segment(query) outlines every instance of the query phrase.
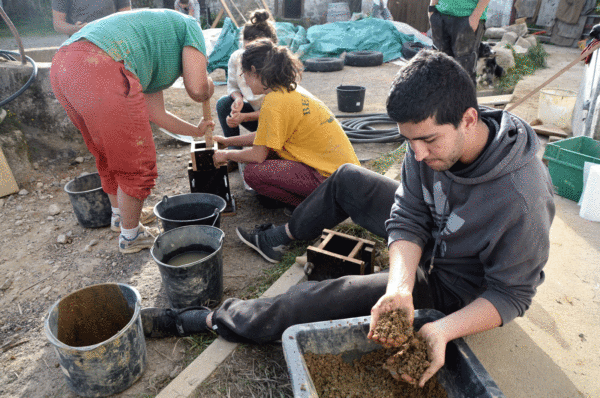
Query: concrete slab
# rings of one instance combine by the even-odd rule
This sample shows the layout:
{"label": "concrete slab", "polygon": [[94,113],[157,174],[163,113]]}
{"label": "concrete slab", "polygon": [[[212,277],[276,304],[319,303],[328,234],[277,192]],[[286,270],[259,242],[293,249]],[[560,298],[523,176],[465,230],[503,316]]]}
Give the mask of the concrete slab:
{"label": "concrete slab", "polygon": [[[600,382],[598,378],[600,341],[597,331],[600,324],[600,224],[580,218],[577,203],[555,195],[556,213],[550,236],[551,246],[549,259],[545,269],[546,277],[526,314],[505,326],[485,333],[467,337],[466,341],[505,394],[511,398],[540,397],[600,397]],[[580,50],[554,46],[544,46],[549,54],[548,67],[522,79],[517,85],[513,99],[514,103],[579,56]],[[552,87],[577,91],[584,69],[581,62],[551,83]],[[537,118],[539,93],[512,111],[530,122]],[[547,141],[546,137],[540,137],[544,145]],[[543,155],[543,145],[539,155]]]}

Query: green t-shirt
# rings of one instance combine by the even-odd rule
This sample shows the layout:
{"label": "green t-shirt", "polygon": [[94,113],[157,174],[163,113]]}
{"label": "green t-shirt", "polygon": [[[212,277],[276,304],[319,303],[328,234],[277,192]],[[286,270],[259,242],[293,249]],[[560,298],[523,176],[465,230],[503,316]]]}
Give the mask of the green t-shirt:
{"label": "green t-shirt", "polygon": [[116,61],[123,61],[126,68],[138,77],[145,93],[154,93],[170,87],[182,73],[182,51],[185,46],[194,47],[206,55],[206,49],[203,34],[196,20],[191,17],[172,10],[162,9],[145,9],[114,14],[90,23],[69,38],[63,45],[64,46],[81,39],[85,39],[93,43],[103,50]]}
{"label": "green t-shirt", "polygon": [[[480,0],[439,0],[438,5],[437,3],[436,8],[441,14],[454,16],[457,17],[466,17],[471,15],[473,11],[476,7]],[[487,17],[487,6],[480,19],[486,21]]]}

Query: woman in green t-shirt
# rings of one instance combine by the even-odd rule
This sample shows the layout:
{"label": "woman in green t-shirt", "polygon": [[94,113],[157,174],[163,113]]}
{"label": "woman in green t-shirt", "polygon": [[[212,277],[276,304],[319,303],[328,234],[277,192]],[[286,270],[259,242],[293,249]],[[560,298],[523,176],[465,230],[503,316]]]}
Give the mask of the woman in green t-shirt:
{"label": "woman in green t-shirt", "polygon": [[203,136],[213,122],[202,121],[197,125],[190,124],[165,110],[162,90],[169,88],[181,75],[188,95],[196,102],[208,101],[215,91],[212,80],[208,77],[206,51],[202,31],[194,19],[172,10],[153,10],[145,9],[114,14],[88,24],[64,43],[53,59],[50,76],[54,93],[74,124],[81,132],[88,148],[95,158],[103,189],[109,196],[112,208],[111,230],[120,231],[119,250],[123,253],[133,253],[152,246],[157,230],[145,227],[141,224],[154,218],[151,209],[143,209],[144,200],[149,195],[157,177],[156,154],[150,121],[174,133],[197,137]]}

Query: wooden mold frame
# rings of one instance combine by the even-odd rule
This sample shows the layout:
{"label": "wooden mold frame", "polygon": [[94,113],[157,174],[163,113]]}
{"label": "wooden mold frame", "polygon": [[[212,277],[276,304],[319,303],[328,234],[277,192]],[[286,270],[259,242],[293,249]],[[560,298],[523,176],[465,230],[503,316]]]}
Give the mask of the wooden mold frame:
{"label": "wooden mold frame", "polygon": [[324,229],[321,239],[317,246],[309,246],[307,249],[307,263],[305,266],[305,272],[309,280],[322,280],[335,278],[346,275],[367,275],[373,273],[373,254],[375,242],[328,229]]}

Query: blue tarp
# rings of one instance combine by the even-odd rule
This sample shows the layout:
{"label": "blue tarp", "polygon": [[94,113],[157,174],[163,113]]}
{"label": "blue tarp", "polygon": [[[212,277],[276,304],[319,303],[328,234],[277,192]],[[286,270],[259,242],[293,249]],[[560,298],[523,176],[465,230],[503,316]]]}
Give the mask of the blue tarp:
{"label": "blue tarp", "polygon": [[[391,21],[374,18],[366,18],[356,21],[338,22],[313,26],[307,29],[285,22],[276,22],[279,44],[287,46],[303,60],[314,58],[331,57],[338,57],[344,52],[373,50],[382,52],[384,57],[384,63],[402,57],[402,43],[414,41],[414,35],[407,35],[399,32]],[[229,18],[226,18],[223,29],[209,58],[208,73],[220,68],[227,70],[227,64],[229,57],[239,46],[240,29],[235,27]]]}

